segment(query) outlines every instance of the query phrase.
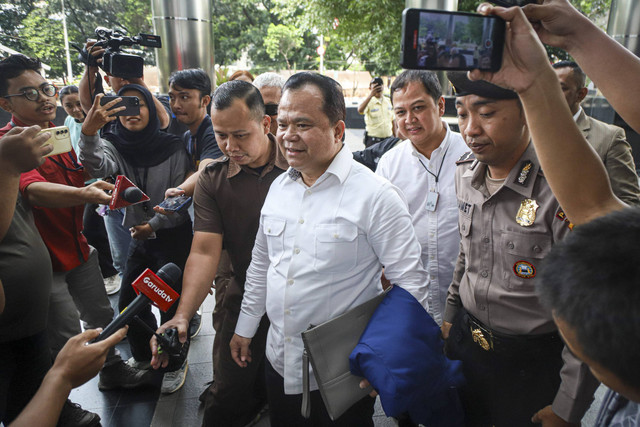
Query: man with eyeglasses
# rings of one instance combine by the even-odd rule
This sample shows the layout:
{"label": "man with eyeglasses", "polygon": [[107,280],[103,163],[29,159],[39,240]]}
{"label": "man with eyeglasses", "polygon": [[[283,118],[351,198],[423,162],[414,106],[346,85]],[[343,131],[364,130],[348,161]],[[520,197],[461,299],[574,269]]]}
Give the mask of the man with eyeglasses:
{"label": "man with eyeglasses", "polygon": [[[39,168],[21,174],[19,188],[24,200],[32,207],[35,223],[49,252],[53,269],[53,283],[49,301],[49,315],[47,325],[47,336],[54,357],[70,337],[80,333],[80,317],[91,329],[108,325],[113,318],[113,310],[107,297],[95,249],[89,246],[82,232],[84,203],[108,204],[111,197],[104,191],[113,189],[113,185],[100,180],[85,187],[85,173],[74,152],[70,152],[49,156]],[[39,60],[20,55],[12,55],[0,62],[0,107],[12,114],[11,121],[0,130],[0,137],[16,126],[23,127],[38,125],[44,129],[54,126],[52,122],[56,114],[56,88],[44,79],[39,73],[41,66]],[[149,383],[151,375],[127,366],[115,352],[111,351],[100,374],[99,388],[103,390],[120,387],[130,388]],[[74,425],[95,425],[99,420],[98,416],[68,404],[60,419]]]}

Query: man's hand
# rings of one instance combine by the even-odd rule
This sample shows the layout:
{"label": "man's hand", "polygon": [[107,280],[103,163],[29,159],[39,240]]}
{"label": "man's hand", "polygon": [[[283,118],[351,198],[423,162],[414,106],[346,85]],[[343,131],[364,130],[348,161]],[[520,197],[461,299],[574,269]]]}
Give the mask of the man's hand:
{"label": "man's hand", "polygon": [[554,413],[552,409],[551,405],[549,405],[539,411],[533,416],[531,421],[534,423],[540,424],[544,427],[579,427],[580,424],[576,424],[567,422]]}
{"label": "man's hand", "polygon": [[154,231],[150,225],[147,223],[141,225],[137,225],[130,228],[131,238],[138,240],[146,240],[152,235]]}
{"label": "man's hand", "polygon": [[113,184],[100,180],[99,180],[81,189],[82,196],[86,203],[105,204],[105,205],[109,204],[111,200],[111,196],[107,192],[107,191],[111,192],[114,188]]}
{"label": "man's hand", "polygon": [[114,108],[113,107],[123,99],[121,98],[117,98],[109,102],[104,105],[100,105],[100,101],[104,95],[99,93],[95,98],[92,107],[88,112],[82,126],[82,133],[85,135],[97,135],[99,130],[108,123],[117,119],[116,113],[125,110],[125,106]]}
{"label": "man's hand", "polygon": [[251,352],[249,346],[252,340],[251,338],[247,338],[234,334],[230,343],[231,354],[234,361],[241,367],[246,367],[252,360],[251,356]]}
{"label": "man's hand", "polygon": [[103,46],[99,46],[95,48],[92,47],[96,44],[96,41],[91,40],[93,41],[87,41],[85,45],[85,48],[89,54],[95,58],[97,58],[96,61],[99,64],[103,63],[102,62],[102,57],[105,51],[105,49]]}
{"label": "man's hand", "polygon": [[44,162],[44,156],[53,150],[53,146],[49,144],[43,145],[51,136],[51,133],[45,132],[39,135],[40,127],[36,125],[27,128],[19,127],[15,127],[8,131],[0,140],[0,166],[16,175],[29,171],[36,168]]}
{"label": "man's hand", "polygon": [[383,85],[379,84],[376,84],[371,88],[370,95],[372,97],[376,96],[382,93],[383,91]]}
{"label": "man's hand", "polygon": [[119,330],[105,340],[91,344],[87,343],[98,336],[101,330],[88,330],[83,333],[70,338],[59,353],[52,368],[49,372],[50,375],[59,376],[63,383],[68,385],[70,389],[80,386],[96,375],[100,370],[105,362],[108,350],[124,338],[127,332],[126,327]]}
{"label": "man's hand", "polygon": [[542,76],[546,73],[555,74],[550,66],[546,51],[528,20],[520,7],[514,7],[507,9],[500,7],[495,7],[483,2],[477,10],[484,15],[496,15],[508,22],[505,34],[505,44],[503,54],[503,63],[501,69],[496,72],[483,72],[477,69],[469,72],[469,79],[474,80],[483,79],[500,86],[511,89],[519,93],[523,93],[528,89]]}
{"label": "man's hand", "polygon": [[452,323],[451,323],[444,321],[443,322],[441,328],[441,333],[444,340],[448,339],[450,332],[451,326],[452,328]]}
{"label": "man's hand", "polygon": [[[361,380],[359,384],[360,389],[365,389],[371,386],[370,382],[365,378],[366,379]],[[369,396],[375,398],[377,395],[378,397],[378,392],[374,389],[369,393]]]}
{"label": "man's hand", "polygon": [[545,0],[542,5],[534,4],[525,5],[522,9],[528,19],[532,22],[533,26],[541,40],[546,44],[564,49],[570,52],[572,44],[580,33],[584,31],[586,24],[593,26],[591,22],[570,4],[568,0]]}
{"label": "man's hand", "polygon": [[[185,193],[183,189],[177,188],[170,188],[165,191],[165,199],[182,195]],[[171,215],[175,212],[166,210],[157,205],[152,209],[157,213],[159,213],[165,215]]]}
{"label": "man's hand", "polygon": [[[176,315],[175,317],[159,327],[156,332],[160,334],[164,333],[167,329],[174,328],[178,330],[179,341],[183,344],[186,343],[189,324],[189,320],[188,320]],[[158,352],[158,344],[157,339],[154,334],[150,341],[150,346],[152,354],[151,365],[154,369],[165,368],[168,364],[169,360],[167,355],[160,352]]]}

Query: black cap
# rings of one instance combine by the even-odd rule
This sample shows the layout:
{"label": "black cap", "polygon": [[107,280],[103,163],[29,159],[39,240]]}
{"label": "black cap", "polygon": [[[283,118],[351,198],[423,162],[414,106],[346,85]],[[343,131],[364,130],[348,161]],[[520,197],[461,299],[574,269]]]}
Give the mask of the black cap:
{"label": "black cap", "polygon": [[503,88],[483,80],[478,80],[472,81],[467,78],[467,71],[451,71],[447,72],[447,76],[453,87],[456,96],[476,95],[487,98],[496,99],[514,99],[518,98],[517,93],[511,90]]}
{"label": "black cap", "polygon": [[379,77],[375,77],[371,80],[370,85],[374,84],[378,84],[382,85],[383,83],[383,82],[382,78]]}

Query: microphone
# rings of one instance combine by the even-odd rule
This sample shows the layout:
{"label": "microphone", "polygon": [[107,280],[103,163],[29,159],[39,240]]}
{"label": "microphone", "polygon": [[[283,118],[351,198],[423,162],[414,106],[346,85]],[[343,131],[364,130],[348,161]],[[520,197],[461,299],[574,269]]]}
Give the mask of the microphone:
{"label": "microphone", "polygon": [[146,269],[132,284],[135,289],[139,291],[138,295],[100,334],[93,342],[98,342],[105,339],[129,323],[146,307],[150,304],[155,305],[165,313],[175,302],[179,298],[179,294],[171,288],[180,280],[182,273],[181,269],[174,263],[168,263],[159,269],[156,276],[150,269]]}
{"label": "microphone", "polygon": [[121,197],[126,201],[132,204],[134,204],[142,200],[144,193],[137,187],[128,187],[122,192]]}

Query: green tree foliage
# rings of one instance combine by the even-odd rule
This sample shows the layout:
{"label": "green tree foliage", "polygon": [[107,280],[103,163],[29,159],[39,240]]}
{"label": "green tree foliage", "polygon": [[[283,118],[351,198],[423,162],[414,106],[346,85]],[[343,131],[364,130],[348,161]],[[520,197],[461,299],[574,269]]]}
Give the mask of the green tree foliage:
{"label": "green tree foliage", "polygon": [[[42,61],[52,67],[50,77],[60,77],[66,73],[66,59],[64,51],[63,29],[60,0],[40,1],[14,0],[10,2],[0,2],[0,43],[27,55],[39,57]],[[133,35],[143,32],[150,33],[152,28],[149,0],[64,0],[65,13],[67,20],[69,41],[82,47],[88,38],[95,38],[94,29],[99,26],[118,29]],[[136,53],[142,55],[147,63],[153,63],[154,59],[153,51],[148,49],[136,49]],[[76,50],[71,50],[74,74],[80,73],[84,67],[78,62]]]}
{"label": "green tree foliage", "polygon": [[401,28],[401,15],[405,4],[404,0],[384,0],[362,1],[340,0],[305,0],[301,2],[290,2],[286,0],[280,0],[280,14],[286,22],[304,29],[315,30],[320,34],[331,37],[332,42],[337,45],[341,51],[346,53],[345,58],[354,57],[359,59],[368,71],[381,75],[395,74],[399,69],[399,52]]}
{"label": "green tree foliage", "polygon": [[266,37],[264,41],[264,45],[267,53],[273,59],[282,56],[287,64],[287,69],[291,71],[291,65],[289,59],[293,50],[299,48],[302,44],[303,40],[299,30],[292,26],[279,24],[280,25],[269,24]]}

